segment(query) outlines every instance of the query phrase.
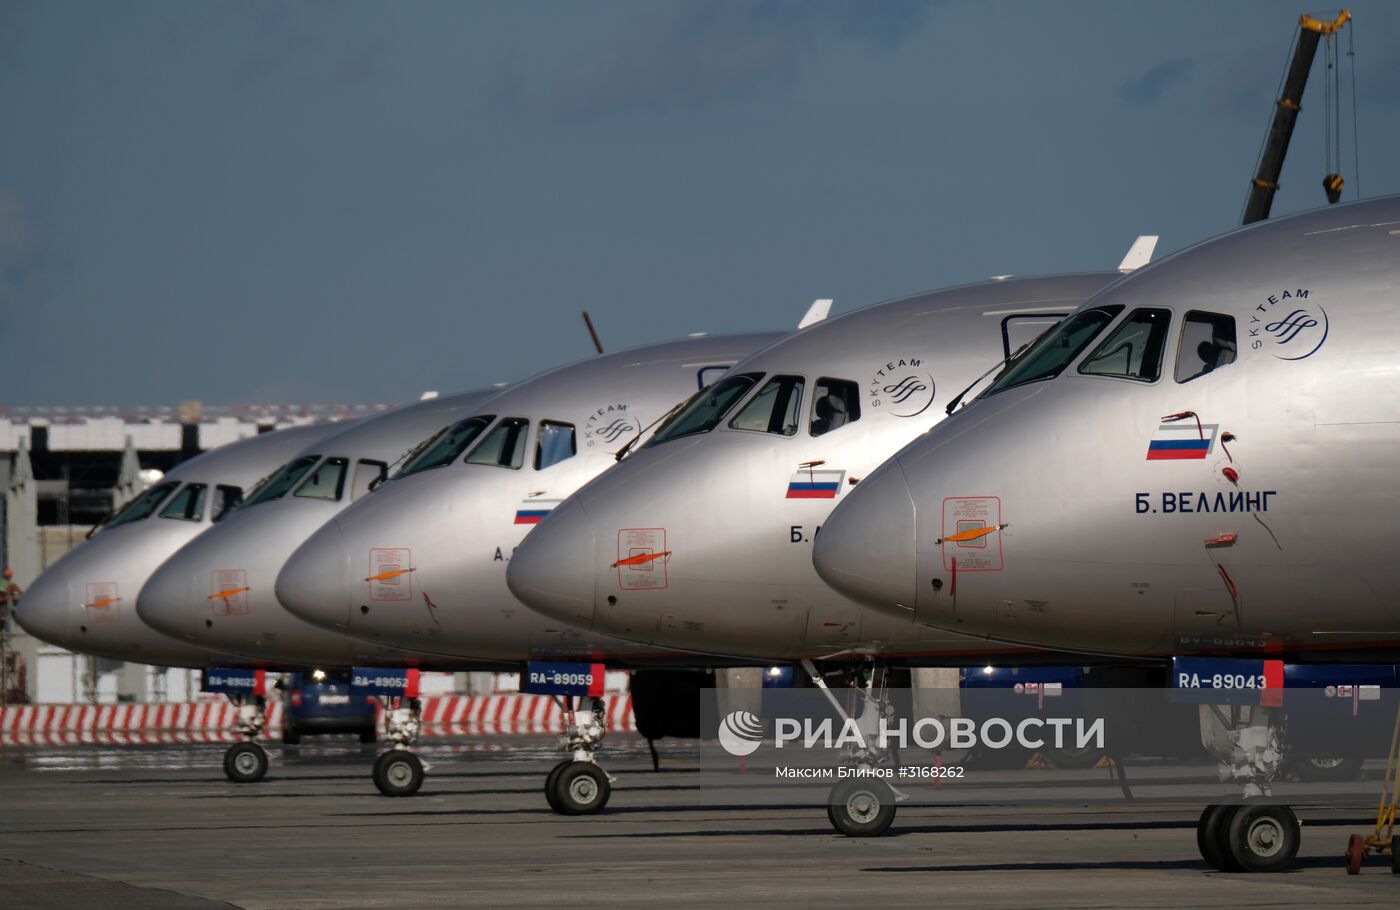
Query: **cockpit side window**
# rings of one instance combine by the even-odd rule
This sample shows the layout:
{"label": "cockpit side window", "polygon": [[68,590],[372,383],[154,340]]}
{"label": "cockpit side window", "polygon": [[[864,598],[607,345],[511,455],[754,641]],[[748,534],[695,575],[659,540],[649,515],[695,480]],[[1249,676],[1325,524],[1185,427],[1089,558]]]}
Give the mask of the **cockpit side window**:
{"label": "cockpit side window", "polygon": [[230,512],[238,507],[242,501],[243,491],[241,487],[229,485],[216,485],[211,515],[211,522],[217,522]]}
{"label": "cockpit side window", "polygon": [[645,447],[652,447],[676,438],[709,432],[722,420],[737,403],[762,377],[763,373],[746,373],[722,378],[697,394],[685,408],[657,431]]}
{"label": "cockpit side window", "polygon": [[1182,328],[1174,379],[1179,383],[1187,382],[1234,362],[1237,356],[1236,324],[1234,318],[1223,314],[1195,311],[1186,313]]}
{"label": "cockpit side window", "polygon": [[150,487],[120,509],[105,525],[109,528],[142,520],[150,516],[172,491],[179,485],[178,481],[166,481]]}
{"label": "cockpit side window", "polygon": [[804,377],[788,375],[775,375],[760,389],[729,423],[731,428],[788,436],[795,436],[800,424],[801,402],[804,385]]}
{"label": "cockpit side window", "polygon": [[818,379],[814,385],[810,431],[810,436],[817,437],[857,421],[860,417],[859,386],[853,381],[823,377]]}
{"label": "cockpit side window", "polygon": [[1059,375],[1124,308],[1120,305],[1104,305],[1081,311],[1071,315],[1022,354],[996,379],[980,397],[986,397],[1007,389],[1037,381],[1050,379]]}
{"label": "cockpit side window", "polygon": [[361,459],[357,461],[351,486],[351,500],[355,501],[372,490],[376,484],[386,478],[389,466],[383,461],[368,459]]}
{"label": "cockpit side window", "polygon": [[320,455],[305,455],[296,458],[286,464],[260,487],[247,501],[248,506],[279,499],[295,486],[301,479],[320,459]]}
{"label": "cockpit side window", "polygon": [[518,469],[522,466],[529,426],[529,421],[523,418],[515,418],[508,417],[502,419],[485,437],[482,441],[466,458],[466,464],[487,465]]}
{"label": "cockpit side window", "polygon": [[307,498],[331,501],[339,501],[343,494],[345,476],[349,460],[343,457],[331,457],[322,462],[299,487],[294,495],[299,498]]}
{"label": "cockpit side window", "polygon": [[206,484],[191,483],[186,485],[172,498],[170,502],[160,513],[161,518],[198,522],[203,516],[206,491]]}
{"label": "cockpit side window", "polygon": [[540,422],[536,445],[534,466],[536,470],[542,470],[574,456],[577,451],[575,429],[573,424],[557,421],[544,420]]}
{"label": "cockpit side window", "polygon": [[1154,383],[1160,377],[1163,355],[1171,317],[1170,310],[1151,308],[1140,308],[1132,311],[1109,337],[1082,362],[1079,368],[1080,374],[1125,378]]}
{"label": "cockpit side window", "polygon": [[422,446],[419,453],[411,457],[397,476],[405,476],[452,463],[466,450],[495,419],[494,415],[476,415],[457,422],[438,433],[436,437]]}

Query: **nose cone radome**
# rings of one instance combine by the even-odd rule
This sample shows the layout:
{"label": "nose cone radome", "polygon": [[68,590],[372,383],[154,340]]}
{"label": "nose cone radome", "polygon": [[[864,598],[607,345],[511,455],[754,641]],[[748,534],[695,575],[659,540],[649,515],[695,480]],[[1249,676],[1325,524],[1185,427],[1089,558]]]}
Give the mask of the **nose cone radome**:
{"label": "nose cone radome", "polygon": [[296,549],[280,570],[275,583],[275,594],[282,606],[297,617],[320,627],[343,631],[348,628],[351,605],[351,558],[337,521],[333,520],[324,525]]}
{"label": "nose cone radome", "polygon": [[914,609],[916,574],[915,506],[903,470],[893,458],[863,480],[831,514],[814,542],[813,559],[817,573],[830,587],[858,603],[908,618]]}
{"label": "nose cone radome", "polygon": [[507,568],[507,583],[514,596],[536,611],[553,619],[586,629],[592,628],[595,603],[595,541],[591,522],[578,499],[571,499],[557,508],[542,522],[528,533],[512,556]]}
{"label": "nose cone radome", "polygon": [[155,571],[142,587],[137,603],[137,614],[144,623],[166,635],[188,641],[197,641],[199,633],[198,624],[209,614],[206,599],[196,594],[193,574],[178,553]]}
{"label": "nose cone radome", "polygon": [[64,571],[42,573],[23,593],[14,609],[14,616],[19,625],[30,634],[49,643],[67,648],[73,647],[72,635],[74,627],[74,617],[83,608],[74,599],[73,592]]}

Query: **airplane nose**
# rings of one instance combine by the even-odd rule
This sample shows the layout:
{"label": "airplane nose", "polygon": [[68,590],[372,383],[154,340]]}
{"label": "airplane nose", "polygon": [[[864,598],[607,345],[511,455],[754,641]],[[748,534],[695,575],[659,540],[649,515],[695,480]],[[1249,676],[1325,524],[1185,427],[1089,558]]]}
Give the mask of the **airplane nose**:
{"label": "airplane nose", "polygon": [[74,600],[72,591],[63,572],[44,572],[23,593],[14,609],[14,616],[19,625],[27,632],[49,643],[63,647],[71,647],[72,623],[74,615],[82,608]]}
{"label": "airplane nose", "polygon": [[197,624],[205,614],[203,599],[195,596],[193,574],[185,568],[177,555],[157,569],[142,587],[137,602],[137,615],[143,622],[162,633],[182,640],[195,641],[198,635]]}
{"label": "airplane nose", "polygon": [[587,629],[592,627],[595,603],[595,541],[591,521],[578,499],[571,499],[557,508],[542,522],[528,533],[512,556],[507,568],[507,585],[517,598],[536,611],[553,619]]}
{"label": "airplane nose", "polygon": [[854,601],[889,612],[913,616],[917,570],[915,531],[915,506],[904,472],[893,458],[863,480],[831,514],[814,541],[813,560],[817,573],[829,586]]}
{"label": "airplane nose", "polygon": [[278,600],[288,611],[306,621],[325,628],[344,630],[349,626],[351,589],[351,558],[337,521],[331,520],[297,548],[279,571],[275,584],[275,593]]}

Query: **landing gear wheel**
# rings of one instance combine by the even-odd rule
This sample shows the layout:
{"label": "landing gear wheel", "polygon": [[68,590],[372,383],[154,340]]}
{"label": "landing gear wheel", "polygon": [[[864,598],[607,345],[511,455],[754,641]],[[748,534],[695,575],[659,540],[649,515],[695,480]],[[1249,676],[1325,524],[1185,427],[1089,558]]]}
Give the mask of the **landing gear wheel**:
{"label": "landing gear wheel", "polygon": [[1345,856],[1347,875],[1358,875],[1366,853],[1365,839],[1357,833],[1350,836]]}
{"label": "landing gear wheel", "polygon": [[412,752],[402,749],[392,749],[378,756],[373,767],[373,779],[376,786],[383,795],[393,797],[411,796],[419,790],[423,782],[424,772],[420,759]]}
{"label": "landing gear wheel", "polygon": [[1198,822],[1197,833],[1197,842],[1199,851],[1202,857],[1212,868],[1222,872],[1235,872],[1240,871],[1230,855],[1225,842],[1225,836],[1232,814],[1240,807],[1232,805],[1212,804],[1205,807]]}
{"label": "landing gear wheel", "polygon": [[1297,854],[1301,841],[1300,825],[1295,814],[1287,805],[1246,804],[1238,808],[1225,827],[1225,841],[1231,857],[1244,871],[1258,873],[1282,871],[1291,865]]}
{"label": "landing gear wheel", "polygon": [[1360,780],[1363,763],[1361,757],[1330,757],[1326,758],[1315,757],[1300,760],[1289,767],[1300,780],[1311,782],[1346,782]]}
{"label": "landing gear wheel", "polygon": [[594,762],[570,761],[553,771],[546,790],[551,804],[561,815],[580,815],[596,813],[605,807],[610,797],[610,783],[605,773]]}
{"label": "landing gear wheel", "polygon": [[557,799],[556,785],[558,776],[564,769],[573,763],[573,759],[565,759],[554,766],[547,776],[544,788],[544,793],[548,804],[556,813],[566,814]]}
{"label": "landing gear wheel", "polygon": [[879,780],[852,780],[837,784],[830,793],[828,804],[828,815],[836,830],[849,837],[867,837],[881,835],[892,824],[896,811],[894,794],[888,785]]}
{"label": "landing gear wheel", "polygon": [[225,752],[223,765],[225,773],[229,780],[238,783],[247,783],[259,781],[265,776],[268,766],[268,757],[264,749],[256,743],[245,741],[234,744]]}

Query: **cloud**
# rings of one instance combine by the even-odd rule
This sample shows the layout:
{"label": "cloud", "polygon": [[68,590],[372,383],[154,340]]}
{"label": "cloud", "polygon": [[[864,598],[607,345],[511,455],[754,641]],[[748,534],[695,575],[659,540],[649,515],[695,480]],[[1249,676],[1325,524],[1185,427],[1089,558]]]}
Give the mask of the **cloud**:
{"label": "cloud", "polygon": [[1174,58],[1153,66],[1138,76],[1125,82],[1118,91],[1120,99],[1130,104],[1153,104],[1161,100],[1166,93],[1190,80],[1196,69],[1196,63],[1188,58]]}
{"label": "cloud", "polygon": [[840,0],[756,0],[716,3],[709,0],[688,0],[635,18],[603,42],[582,54],[557,73],[545,92],[548,106],[567,115],[595,116],[630,110],[696,109],[749,97],[767,84],[790,78],[818,51],[820,41],[831,36],[859,41],[883,51],[893,50],[918,29],[934,0],[890,0],[875,5]]}

